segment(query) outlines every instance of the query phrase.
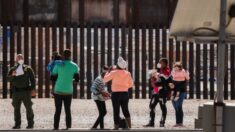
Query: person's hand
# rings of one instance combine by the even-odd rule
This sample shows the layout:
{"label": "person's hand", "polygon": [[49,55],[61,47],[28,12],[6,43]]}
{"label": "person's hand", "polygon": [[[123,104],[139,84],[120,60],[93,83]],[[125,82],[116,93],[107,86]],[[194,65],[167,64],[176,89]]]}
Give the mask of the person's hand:
{"label": "person's hand", "polygon": [[174,89],[175,85],[173,83],[169,83],[169,87],[172,89]]}
{"label": "person's hand", "polygon": [[102,96],[105,97],[110,97],[110,93],[106,92],[101,92]]}
{"label": "person's hand", "polygon": [[31,91],[31,96],[34,97],[36,97],[36,91],[34,90]]}
{"label": "person's hand", "polygon": [[115,66],[114,64],[112,67],[112,70],[116,70],[117,68],[116,64]]}
{"label": "person's hand", "polygon": [[179,97],[177,95],[174,99],[174,101],[178,101]]}
{"label": "person's hand", "polygon": [[51,92],[51,97],[54,98],[54,92]]}
{"label": "person's hand", "polygon": [[16,76],[16,71],[13,71],[12,74],[12,76]]}

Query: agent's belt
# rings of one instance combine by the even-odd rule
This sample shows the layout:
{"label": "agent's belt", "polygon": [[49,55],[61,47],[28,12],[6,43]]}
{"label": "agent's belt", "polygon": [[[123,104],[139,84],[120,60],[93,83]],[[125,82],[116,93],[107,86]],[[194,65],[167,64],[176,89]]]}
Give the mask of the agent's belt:
{"label": "agent's belt", "polygon": [[13,91],[14,90],[16,92],[29,91],[30,91],[30,88],[28,87],[24,87],[18,88],[20,87],[14,87]]}

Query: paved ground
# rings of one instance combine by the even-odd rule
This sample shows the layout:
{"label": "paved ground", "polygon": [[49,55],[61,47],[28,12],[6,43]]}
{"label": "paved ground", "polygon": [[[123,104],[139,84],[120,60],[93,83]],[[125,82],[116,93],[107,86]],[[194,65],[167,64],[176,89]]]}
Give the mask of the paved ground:
{"label": "paved ground", "polygon": [[[160,129],[133,129],[129,130],[118,130],[118,131],[119,131],[122,132],[202,132],[202,130],[186,130],[184,129],[180,130],[176,130]],[[59,132],[65,132],[69,131],[74,132],[86,132],[90,131],[99,132],[117,132],[117,131],[117,130],[93,130],[81,129],[75,129],[71,130],[59,130]],[[33,129],[35,130],[30,130],[31,131],[36,132],[45,132],[49,130],[37,130]],[[13,130],[0,130],[0,132],[16,132]],[[30,131],[29,130],[19,130],[17,131],[24,132],[28,132]],[[51,131],[53,131],[52,129]]]}
{"label": "paved ground", "polygon": [[[95,103],[91,100],[83,100],[77,99],[72,102],[73,127],[73,129],[79,128],[84,130],[90,128],[94,122],[98,114],[96,108]],[[35,129],[52,129],[53,126],[54,103],[53,99],[33,99],[34,104],[33,108],[35,113]],[[144,100],[142,99],[138,100],[130,100],[130,109],[132,120],[133,127],[135,130],[139,130],[143,129],[143,125],[147,123],[149,118],[148,114],[149,112],[148,105],[149,101],[148,99]],[[183,130],[190,129],[194,129],[194,120],[197,116],[198,106],[204,103],[209,101],[205,100],[200,100],[202,101],[194,100],[186,100],[184,104],[185,119],[184,122],[185,127],[177,129]],[[11,105],[11,99],[0,99],[0,129],[10,129],[14,123],[13,120],[13,109]],[[173,124],[174,126],[175,120],[174,111],[170,102],[168,102],[168,114],[166,124],[166,128],[159,128],[159,121],[161,112],[158,105],[156,111],[157,111],[156,124],[155,128],[159,130],[166,130],[173,129]],[[109,129],[113,128],[112,111],[111,102],[107,100],[107,109],[108,113],[105,119],[105,128]],[[22,106],[22,128],[25,128],[27,123],[26,120],[25,110]],[[65,128],[64,116],[64,112],[63,110],[61,120],[61,124],[60,128]],[[231,101],[229,102],[235,103],[235,101]],[[147,129],[150,131],[152,129]]]}
{"label": "paved ground", "polygon": [[[117,130],[119,131],[115,130],[87,130],[81,129],[77,129],[75,130],[59,130],[59,132],[69,132],[67,131],[76,132],[87,132],[91,131],[96,132],[108,132],[106,131],[111,132],[204,132],[201,130],[169,130],[165,129],[163,130],[151,129],[145,130],[147,129],[139,129],[123,130]],[[46,132],[49,130],[31,130],[30,131],[31,131],[34,132]],[[0,132],[17,132],[13,130],[12,130],[0,130]],[[18,130],[18,131],[23,132],[29,132],[29,131],[29,130],[22,130]],[[53,131],[52,129],[51,131]]]}

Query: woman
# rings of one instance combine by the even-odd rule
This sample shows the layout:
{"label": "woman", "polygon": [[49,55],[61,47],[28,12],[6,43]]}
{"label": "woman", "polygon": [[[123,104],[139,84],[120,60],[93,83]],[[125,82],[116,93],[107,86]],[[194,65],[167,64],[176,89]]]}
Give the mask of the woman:
{"label": "woman", "polygon": [[70,129],[72,126],[71,106],[73,91],[73,82],[78,82],[79,80],[79,68],[71,59],[71,51],[67,49],[67,50],[64,51],[63,58],[63,65],[55,65],[55,66],[52,72],[52,76],[56,76],[59,78],[57,78],[54,90],[55,111],[54,120],[54,130],[58,130],[59,128],[60,117],[63,103],[64,105],[64,106],[66,117],[66,129]]}
{"label": "woman", "polygon": [[103,67],[103,71],[100,76],[97,77],[94,81],[91,87],[91,91],[93,96],[92,96],[97,106],[99,113],[99,115],[96,121],[91,129],[97,129],[97,126],[100,125],[100,129],[104,129],[104,117],[106,114],[107,113],[105,101],[110,98],[110,95],[107,90],[105,86],[105,83],[103,82],[103,78],[108,70],[109,68],[105,66]]}
{"label": "woman", "polygon": [[127,62],[121,57],[119,57],[118,60],[117,64],[117,68],[107,73],[104,78],[104,82],[107,82],[112,81],[112,96],[111,96],[113,108],[114,118],[114,128],[115,130],[119,129],[120,119],[120,115],[119,117],[120,111],[120,106],[122,109],[122,111],[128,124],[128,127],[131,128],[131,120],[129,111],[128,106],[129,97],[128,93],[129,87],[130,89],[133,85],[133,81],[130,72],[124,69],[128,68],[127,67]]}
{"label": "woman", "polygon": [[[164,127],[165,126],[165,122],[167,114],[167,108],[166,104],[168,96],[169,91],[169,87],[168,85],[170,78],[170,73],[171,75],[170,69],[168,66],[168,60],[165,58],[161,58],[158,64],[157,65],[157,71],[155,71],[155,73],[158,72],[158,74],[159,75],[155,76],[155,79],[153,80],[150,79],[150,88],[153,88],[153,94],[152,95],[149,106],[150,110],[150,119],[148,124],[144,125],[144,127],[154,127],[155,125],[155,108],[159,102],[162,113],[162,116],[160,120],[160,127]],[[159,78],[158,81],[153,81],[157,79],[156,78]],[[155,87],[157,87],[157,92],[154,88]]]}
{"label": "woman", "polygon": [[182,127],[183,125],[183,117],[184,115],[182,106],[183,104],[183,102],[186,97],[186,84],[189,79],[189,73],[184,70],[181,63],[180,62],[176,62],[174,66],[174,69],[171,74],[172,76],[173,83],[169,84],[172,89],[175,89],[173,90],[172,101],[175,111],[176,117],[176,125],[175,123],[174,127]]}

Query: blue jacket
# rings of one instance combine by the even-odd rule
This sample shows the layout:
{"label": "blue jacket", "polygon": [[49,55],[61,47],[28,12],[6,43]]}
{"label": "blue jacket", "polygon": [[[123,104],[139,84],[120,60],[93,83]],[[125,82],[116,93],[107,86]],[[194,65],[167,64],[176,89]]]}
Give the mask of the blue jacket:
{"label": "blue jacket", "polygon": [[64,62],[61,60],[54,60],[56,61],[52,61],[48,64],[47,69],[51,74],[53,70],[54,69],[55,65],[59,64],[63,64]]}

